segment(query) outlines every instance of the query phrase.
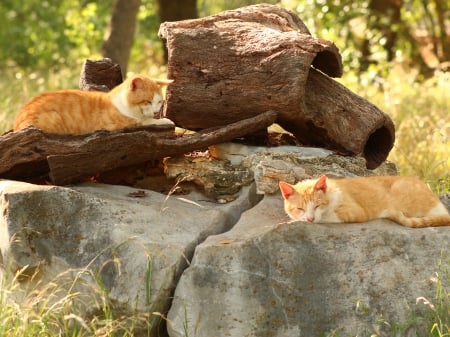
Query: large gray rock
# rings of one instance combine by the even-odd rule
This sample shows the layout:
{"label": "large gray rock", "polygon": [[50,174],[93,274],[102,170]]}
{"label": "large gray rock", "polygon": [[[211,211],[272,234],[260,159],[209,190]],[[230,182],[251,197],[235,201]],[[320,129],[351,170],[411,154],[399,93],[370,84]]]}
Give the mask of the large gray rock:
{"label": "large gray rock", "polygon": [[[35,185],[3,180],[0,184],[1,197],[0,242],[3,260],[10,270],[16,271],[25,267],[29,278],[38,273],[45,276],[43,283],[49,282],[53,277],[70,269],[82,269],[87,267],[93,272],[82,278],[88,290],[94,288],[95,273],[100,274],[103,284],[107,287],[116,317],[153,312],[166,312],[171,302],[171,297],[181,273],[189,263],[196,245],[210,235],[227,231],[235,224],[243,211],[254,205],[257,201],[253,186],[244,188],[235,201],[225,204],[216,204],[205,201],[203,196],[194,194],[180,198],[174,195],[169,197],[152,191],[138,191],[129,187],[87,184],[71,188]],[[93,298],[85,306],[89,306],[97,300]],[[91,311],[98,309],[91,306]]]}
{"label": "large gray rock", "polygon": [[[172,176],[179,181],[191,181],[199,186],[210,198],[181,183],[183,195],[165,195],[148,190],[98,184],[87,184],[71,187],[40,186],[12,181],[0,181],[0,244],[4,265],[14,271],[23,269],[24,289],[61,283],[58,294],[66,297],[66,290],[78,293],[80,312],[92,313],[102,304],[101,294],[106,293],[115,316],[159,317],[169,311],[167,325],[171,336],[319,336],[323,333],[345,336],[393,335],[385,323],[408,322],[409,306],[414,310],[425,307],[414,305],[417,297],[433,298],[434,285],[430,280],[442,255],[447,259],[450,240],[450,228],[409,229],[386,221],[347,225],[322,225],[297,222],[287,223],[277,185],[279,179],[293,182],[303,178],[325,173],[337,176],[396,174],[394,165],[385,164],[377,171],[366,170],[363,159],[337,156],[327,150],[292,147],[266,148],[226,144],[218,146],[214,159],[182,158],[168,161]],[[167,335],[163,329],[157,335]]]}
{"label": "large gray rock", "polygon": [[447,261],[450,241],[450,228],[409,229],[388,221],[379,220],[364,224],[312,224],[300,222],[281,222],[287,219],[283,212],[281,197],[266,196],[257,206],[244,213],[239,222],[228,232],[210,237],[196,248],[192,263],[182,276],[176,290],[173,303],[168,316],[169,335],[173,337],[190,336],[301,336],[310,337],[331,335],[348,336],[392,336],[395,328],[394,323],[410,322],[411,310],[419,310],[423,305],[416,305],[416,299],[423,296],[432,299],[435,291],[431,280],[441,258]]}

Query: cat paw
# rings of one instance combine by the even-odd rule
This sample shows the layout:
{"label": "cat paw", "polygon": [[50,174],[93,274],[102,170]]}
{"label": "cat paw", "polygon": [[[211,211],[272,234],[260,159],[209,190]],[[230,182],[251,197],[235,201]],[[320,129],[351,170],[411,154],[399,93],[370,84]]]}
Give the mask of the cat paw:
{"label": "cat paw", "polygon": [[160,118],[162,119],[150,119],[146,120],[141,124],[144,125],[168,125],[173,126],[175,125],[170,119],[164,118]]}

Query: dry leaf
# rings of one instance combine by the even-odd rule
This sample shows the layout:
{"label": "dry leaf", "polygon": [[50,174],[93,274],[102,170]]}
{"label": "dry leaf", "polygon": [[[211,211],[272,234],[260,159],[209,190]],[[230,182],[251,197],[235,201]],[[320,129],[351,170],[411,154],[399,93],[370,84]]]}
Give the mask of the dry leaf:
{"label": "dry leaf", "polygon": [[232,243],[236,241],[235,239],[225,239],[218,242],[221,244],[228,244]]}
{"label": "dry leaf", "polygon": [[137,198],[141,198],[146,196],[146,192],[143,190],[139,190],[137,191],[128,193],[127,196]]}

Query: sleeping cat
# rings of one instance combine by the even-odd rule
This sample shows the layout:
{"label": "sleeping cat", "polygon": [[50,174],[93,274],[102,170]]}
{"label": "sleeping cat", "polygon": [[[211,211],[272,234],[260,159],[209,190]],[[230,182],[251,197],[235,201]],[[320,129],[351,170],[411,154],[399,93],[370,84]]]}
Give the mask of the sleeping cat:
{"label": "sleeping cat", "polygon": [[283,182],[278,183],[284,200],[285,211],[291,219],[319,223],[344,223],[365,222],[380,218],[390,219],[404,226],[417,228],[422,227],[450,225],[450,216],[446,208],[427,186],[417,178],[394,176],[381,176],[339,179],[330,179],[324,176],[314,180],[305,180],[294,185]]}
{"label": "sleeping cat", "polygon": [[163,124],[174,125],[168,118],[156,119],[163,104],[162,86],[170,84],[172,80],[151,79],[141,75],[137,75],[130,78],[107,93],[94,91],[64,90],[44,93],[32,99],[22,107],[14,123],[14,131],[33,126],[49,133],[66,134],[82,134],[91,133],[98,130],[116,130],[140,125]]}

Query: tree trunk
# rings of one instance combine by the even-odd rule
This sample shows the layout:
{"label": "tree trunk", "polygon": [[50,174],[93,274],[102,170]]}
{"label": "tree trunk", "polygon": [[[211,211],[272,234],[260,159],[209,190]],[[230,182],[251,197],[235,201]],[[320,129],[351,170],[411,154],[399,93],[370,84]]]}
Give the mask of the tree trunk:
{"label": "tree trunk", "polygon": [[[370,30],[375,30],[381,33],[381,34],[385,40],[384,47],[386,54],[386,59],[389,63],[394,60],[398,34],[397,32],[401,23],[401,11],[403,4],[403,0],[370,0],[368,7],[369,11],[366,19],[368,28]],[[373,42],[369,38],[365,38],[362,42],[361,49],[360,73],[365,72],[373,61],[371,60],[372,52],[370,47]]]}
{"label": "tree trunk", "polygon": [[446,20],[446,12],[448,18],[448,13],[450,9],[449,4],[444,1],[438,0],[434,0],[434,15],[433,19],[437,19],[432,23],[436,23],[436,27],[434,30],[432,35],[435,53],[439,61],[442,63],[450,61],[450,35],[448,32]]}
{"label": "tree trunk", "polygon": [[114,4],[110,27],[110,33],[103,46],[103,55],[105,58],[109,58],[115,63],[119,64],[121,68],[123,77],[125,77],[133,43],[136,25],[138,11],[141,4],[141,0],[116,0]]}
{"label": "tree trunk", "polygon": [[[197,0],[158,0],[158,12],[161,23],[168,21],[177,21],[189,19],[194,19],[198,17],[197,6]],[[167,63],[168,55],[165,41],[163,41],[164,54],[164,58]]]}

